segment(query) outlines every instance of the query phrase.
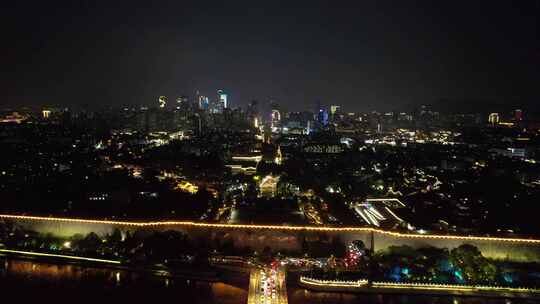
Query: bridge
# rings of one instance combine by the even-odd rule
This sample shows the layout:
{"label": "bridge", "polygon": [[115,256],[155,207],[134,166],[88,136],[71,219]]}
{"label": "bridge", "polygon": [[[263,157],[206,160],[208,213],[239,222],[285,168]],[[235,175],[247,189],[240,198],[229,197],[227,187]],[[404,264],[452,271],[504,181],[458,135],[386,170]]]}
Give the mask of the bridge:
{"label": "bridge", "polygon": [[285,277],[285,273],[282,269],[262,268],[253,268],[250,273],[250,279],[248,295],[248,304],[287,304],[288,302]]}

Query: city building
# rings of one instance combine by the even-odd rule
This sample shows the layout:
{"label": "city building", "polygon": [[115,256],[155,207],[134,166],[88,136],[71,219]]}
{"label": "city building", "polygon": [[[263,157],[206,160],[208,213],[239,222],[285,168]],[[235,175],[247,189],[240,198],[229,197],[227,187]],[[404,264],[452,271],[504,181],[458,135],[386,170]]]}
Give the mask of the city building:
{"label": "city building", "polygon": [[330,108],[330,119],[331,121],[335,121],[340,111],[340,106],[338,105],[331,105]]}
{"label": "city building", "polygon": [[273,127],[279,125],[279,123],[281,120],[281,114],[279,110],[275,109],[272,110],[271,119],[272,125]]}
{"label": "city building", "polygon": [[329,116],[328,109],[324,108],[320,108],[318,113],[317,116],[317,121],[324,127],[326,127],[328,125],[329,121]]}
{"label": "city building", "polygon": [[51,110],[44,109],[43,111],[42,109],[42,117],[43,119],[47,119],[50,118],[51,112]]}
{"label": "city building", "polygon": [[189,100],[187,96],[181,96],[176,99],[176,109],[179,110],[185,110],[189,108]]}
{"label": "city building", "polygon": [[275,196],[277,189],[277,185],[279,181],[280,177],[281,176],[276,176],[268,175],[263,178],[262,179],[259,184],[259,191],[261,196],[267,197],[271,197]]}
{"label": "city building", "polygon": [[209,98],[205,96],[198,96],[198,107],[200,110],[207,111],[209,110]]}
{"label": "city building", "polygon": [[499,113],[490,113],[488,117],[488,122],[493,125],[497,125],[498,124],[500,120]]}
{"label": "city building", "polygon": [[158,99],[158,104],[159,108],[165,108],[167,103],[167,97],[165,96],[160,96]]}
{"label": "city building", "polygon": [[225,91],[221,90],[219,90],[217,91],[218,99],[219,103],[221,103],[223,109],[227,109],[228,107],[228,95]]}
{"label": "city building", "polygon": [[514,112],[514,119],[517,123],[518,122],[523,120],[523,111],[520,109],[516,109]]}

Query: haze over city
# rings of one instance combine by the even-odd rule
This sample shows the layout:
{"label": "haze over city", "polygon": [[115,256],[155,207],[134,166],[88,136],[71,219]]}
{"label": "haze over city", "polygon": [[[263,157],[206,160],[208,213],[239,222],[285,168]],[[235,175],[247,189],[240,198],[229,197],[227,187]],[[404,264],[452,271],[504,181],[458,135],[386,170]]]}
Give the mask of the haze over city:
{"label": "haze over city", "polygon": [[163,1],[158,4],[144,1],[93,1],[23,2],[15,1],[2,6],[2,32],[6,42],[1,55],[3,89],[0,93],[0,104],[8,106],[35,105],[78,106],[92,108],[99,106],[147,105],[161,95],[169,96],[194,95],[196,91],[208,96],[220,88],[227,88],[234,106],[245,106],[253,99],[264,101],[275,99],[295,111],[312,106],[316,102],[340,104],[349,111],[379,111],[402,110],[412,105],[431,104],[448,111],[459,107],[466,111],[481,111],[490,106],[496,111],[509,110],[508,103],[516,107],[533,108],[539,99],[538,89],[540,50],[538,45],[537,2],[477,1],[468,3],[419,1],[407,2],[385,1],[366,1],[336,4],[328,1],[254,3],[245,1]]}

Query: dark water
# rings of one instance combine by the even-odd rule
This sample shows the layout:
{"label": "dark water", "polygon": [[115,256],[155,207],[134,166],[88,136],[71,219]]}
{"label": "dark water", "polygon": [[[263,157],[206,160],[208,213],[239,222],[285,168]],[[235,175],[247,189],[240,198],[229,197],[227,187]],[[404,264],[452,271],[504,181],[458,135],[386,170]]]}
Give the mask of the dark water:
{"label": "dark water", "polygon": [[[14,299],[18,303],[50,303],[75,303],[79,302],[106,303],[142,303],[157,304],[157,302],[187,303],[228,304],[247,303],[248,280],[232,280],[228,283],[213,283],[165,277],[121,270],[66,264],[55,264],[38,261],[13,259],[0,256],[0,299],[6,299],[5,303],[16,303],[7,299]],[[426,303],[463,304],[488,303],[499,304],[538,303],[531,300],[514,300],[498,299],[397,295],[365,295],[311,292],[303,289],[290,286],[288,290],[290,304],[310,303],[317,304],[349,304],[356,303],[379,304],[419,304]]]}
{"label": "dark water", "polygon": [[534,303],[538,304],[538,301],[517,299],[497,299],[483,298],[465,297],[443,296],[407,295],[372,294],[374,295],[360,294],[346,294],[311,292],[304,289],[294,289],[288,290],[289,298],[289,304],[298,304],[302,303],[319,304],[350,304],[354,303],[381,304],[489,304],[515,304]]}

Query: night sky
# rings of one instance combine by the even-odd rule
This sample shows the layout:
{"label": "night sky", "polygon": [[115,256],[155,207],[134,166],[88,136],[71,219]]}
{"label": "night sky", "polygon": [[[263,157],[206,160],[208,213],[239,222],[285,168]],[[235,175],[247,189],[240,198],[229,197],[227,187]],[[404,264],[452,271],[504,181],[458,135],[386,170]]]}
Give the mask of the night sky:
{"label": "night sky", "polygon": [[1,81],[0,106],[32,105],[59,105],[88,107],[154,104],[160,94],[173,98],[180,95],[194,96],[196,90],[214,99],[217,88],[229,91],[232,106],[244,106],[253,98],[263,102],[273,98],[290,110],[313,109],[316,102],[342,105],[345,111],[406,110],[415,105],[425,103],[449,109],[484,110],[501,106],[533,109],[539,105],[540,55],[538,24],[539,1],[304,1],[169,1],[11,1],[2,2],[0,10],[3,43],[0,49]]}

